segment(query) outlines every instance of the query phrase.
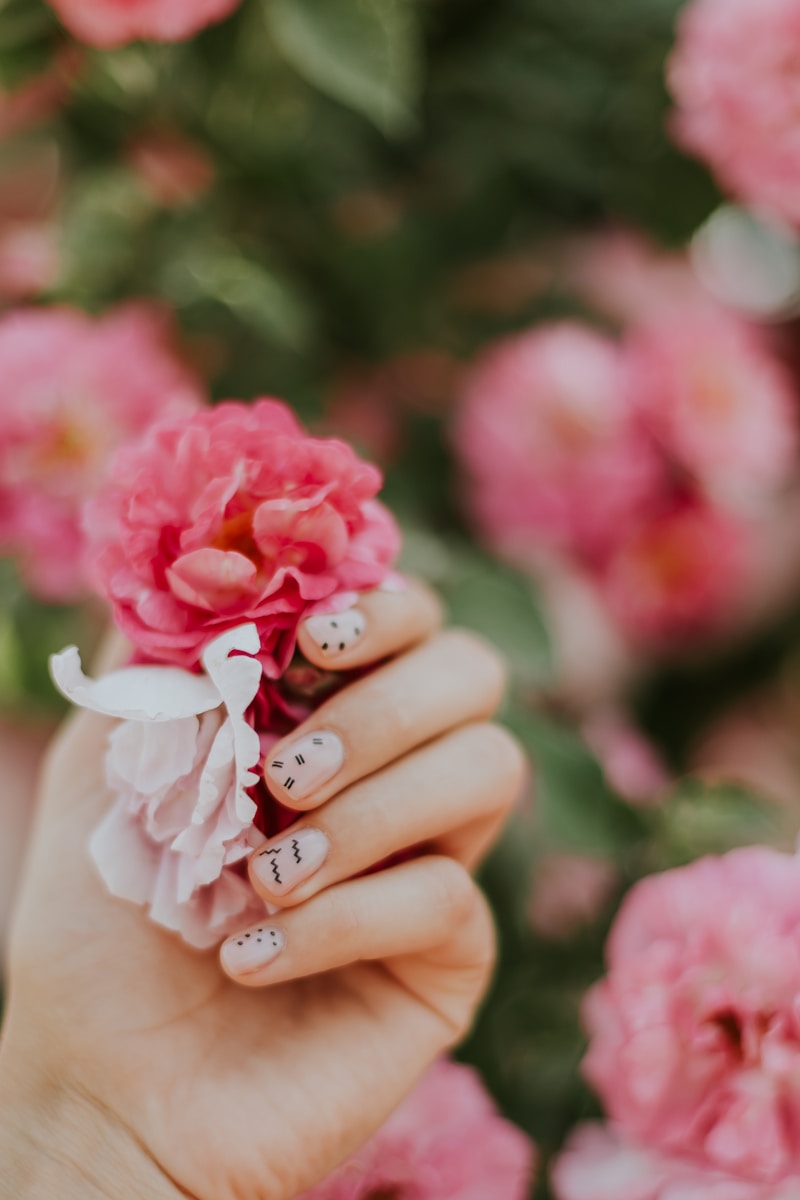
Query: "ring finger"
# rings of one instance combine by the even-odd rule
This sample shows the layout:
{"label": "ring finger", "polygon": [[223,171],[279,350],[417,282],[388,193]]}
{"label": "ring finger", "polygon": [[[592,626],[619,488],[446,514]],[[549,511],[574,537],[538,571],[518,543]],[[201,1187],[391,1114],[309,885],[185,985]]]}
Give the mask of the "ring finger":
{"label": "ring finger", "polygon": [[525,761],[514,739],[499,726],[487,723],[462,727],[342,792],[303,821],[259,849],[250,860],[250,876],[255,890],[266,900],[284,907],[296,906],[331,885],[360,874],[400,852],[421,845],[459,860],[465,867],[474,868],[520,791]]}

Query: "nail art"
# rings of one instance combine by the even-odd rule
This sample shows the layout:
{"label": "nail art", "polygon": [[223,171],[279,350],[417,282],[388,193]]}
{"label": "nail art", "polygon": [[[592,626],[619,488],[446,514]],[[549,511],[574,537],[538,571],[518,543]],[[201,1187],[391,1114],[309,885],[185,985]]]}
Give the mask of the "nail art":
{"label": "nail art", "polygon": [[312,875],[323,863],[327,857],[330,847],[327,837],[319,829],[306,828],[291,832],[268,848],[263,849],[255,855],[251,869],[271,892],[284,894]]}
{"label": "nail art", "polygon": [[222,944],[221,957],[224,966],[233,975],[244,975],[263,967],[276,958],[284,947],[286,938],[283,931],[276,927],[265,924],[229,938]]}
{"label": "nail art", "polygon": [[354,608],[338,613],[313,616],[305,621],[304,627],[314,642],[328,655],[335,655],[349,648],[361,639],[365,630],[366,622],[364,615],[360,610]]}
{"label": "nail art", "polygon": [[279,755],[267,764],[267,774],[272,781],[280,785],[293,799],[305,797],[336,774],[344,762],[344,747],[338,736],[329,732],[314,732],[283,748]]}

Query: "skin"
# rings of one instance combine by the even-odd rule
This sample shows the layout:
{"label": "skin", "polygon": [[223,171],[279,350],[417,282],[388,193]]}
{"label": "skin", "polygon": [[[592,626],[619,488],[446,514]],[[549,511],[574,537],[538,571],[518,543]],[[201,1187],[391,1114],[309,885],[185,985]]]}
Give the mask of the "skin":
{"label": "skin", "polygon": [[[358,602],[366,625],[361,639],[341,652],[324,651],[303,629],[299,644],[309,659],[334,671],[381,661],[383,665],[327,702],[304,727],[337,732],[346,748],[340,772],[294,805],[303,810],[298,825],[325,833],[331,848],[317,872],[277,898],[283,910],[267,919],[285,938],[284,950],[269,964],[238,976],[226,953],[199,955],[143,918],[141,911],[107,896],[87,856],[87,837],[109,803],[102,763],[109,722],[85,712],[72,717],[52,747],[44,773],[39,813],[11,940],[9,1009],[0,1046],[0,1196],[5,1200],[96,1200],[176,1200],[289,1200],[326,1175],[383,1121],[433,1060],[459,1040],[469,1027],[491,972],[495,945],[490,914],[469,873],[494,839],[520,788],[524,760],[510,736],[489,721],[503,693],[503,670],[493,650],[466,632],[440,632],[439,604],[425,588],[413,583],[405,592],[372,594]],[[360,873],[408,846],[425,852],[362,877]],[[264,898],[277,899],[257,873],[255,855],[250,876]]]}

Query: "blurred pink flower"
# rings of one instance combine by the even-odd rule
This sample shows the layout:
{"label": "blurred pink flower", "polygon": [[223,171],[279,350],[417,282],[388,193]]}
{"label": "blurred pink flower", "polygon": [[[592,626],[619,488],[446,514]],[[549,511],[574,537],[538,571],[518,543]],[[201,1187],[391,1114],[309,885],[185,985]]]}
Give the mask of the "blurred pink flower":
{"label": "blurred pink flower", "polygon": [[7,300],[18,301],[32,297],[48,289],[56,282],[61,261],[57,227],[51,221],[28,221],[0,224],[0,297]]}
{"label": "blurred pink flower", "polygon": [[621,709],[599,708],[592,711],[582,725],[582,732],[589,746],[597,756],[610,786],[623,798],[634,804],[649,804],[657,802],[670,786],[671,779],[655,747]]}
{"label": "blurred pink flower", "polygon": [[329,1177],[297,1200],[377,1200],[403,1196],[413,1200],[512,1200],[524,1200],[529,1194],[535,1163],[535,1148],[525,1135],[499,1114],[475,1070],[445,1060],[434,1065],[406,1100],[363,1148]]}
{"label": "blurred pink flower", "polygon": [[612,930],[607,948],[608,975],[587,994],[584,1015],[591,1042],[583,1067],[611,1117],[630,1137],[670,1154],[678,1154],[702,1167],[753,1182],[779,1182],[800,1171],[800,858],[761,847],[749,847],[642,880],[628,893]]}
{"label": "blurred pink flower", "polygon": [[635,232],[623,229],[610,229],[568,242],[563,269],[567,281],[592,307],[624,325],[650,321],[682,311],[689,305],[693,308],[706,303],[712,306],[713,302],[695,274],[686,253],[666,251]]}
{"label": "blurred pink flower", "polygon": [[527,909],[529,922],[537,934],[549,939],[558,940],[567,938],[598,918],[610,901],[618,882],[617,871],[611,862],[599,858],[567,853],[553,853],[544,857],[537,865]]}
{"label": "blurred pink flower", "polygon": [[156,203],[166,208],[176,208],[190,203],[202,196],[211,185],[215,173],[214,164],[204,149],[179,133],[166,130],[158,130],[140,136],[129,145],[126,157],[131,167],[148,193]]}
{"label": "blurred pink flower", "polygon": [[13,89],[0,89],[0,140],[6,139],[48,120],[58,112],[68,97],[71,84],[81,68],[81,53],[77,48],[70,46],[59,51],[53,58],[47,68]]}
{"label": "blurred pink flower", "polygon": [[791,810],[797,810],[800,805],[800,745],[798,741],[800,722],[794,698],[782,697],[777,691],[773,694],[751,696],[727,711],[705,732],[692,758],[692,770],[710,779],[731,781],[778,802]]}
{"label": "blurred pink flower", "polygon": [[118,46],[138,39],[169,42],[180,41],[191,37],[207,25],[222,20],[238,7],[240,0],[48,0],[65,26],[76,38],[93,46],[105,48]]}
{"label": "blurred pink flower", "polygon": [[263,398],[252,405],[230,401],[196,415],[161,421],[136,445],[122,449],[114,461],[111,480],[85,510],[96,586],[112,602],[116,622],[144,657],[191,667],[197,663],[204,647],[222,631],[253,620],[261,633],[262,659],[267,674],[281,674],[293,652],[297,624],[316,605],[347,604],[346,594],[376,587],[383,581],[399,549],[399,533],[390,512],[374,498],[382,482],[379,469],[359,459],[347,443],[308,437],[284,403]]}
{"label": "blurred pink flower", "polygon": [[671,642],[726,631],[738,617],[737,596],[749,577],[754,559],[750,526],[698,499],[681,500],[642,522],[630,536],[622,540],[603,567],[598,583],[621,630],[633,641],[665,646]]}
{"label": "blurred pink flower", "polygon": [[669,1156],[629,1140],[619,1128],[592,1123],[578,1127],[552,1168],[551,1177],[556,1200],[797,1200],[800,1195],[800,1177],[792,1176],[778,1184],[744,1181],[726,1173],[706,1168],[679,1156]]}
{"label": "blurred pink flower", "polygon": [[143,305],[128,305],[98,320],[68,308],[19,310],[0,318],[0,551],[17,556],[27,584],[42,597],[58,601],[76,598],[85,590],[84,538],[79,524],[82,505],[104,480],[111,455],[120,444],[138,436],[159,415],[191,412],[202,400],[200,387],[169,346],[171,326],[163,312]]}
{"label": "blurred pink flower", "polygon": [[797,462],[797,404],[790,378],[770,350],[763,334],[737,317],[711,307],[670,314],[634,330],[625,346],[629,392],[666,452],[712,489],[734,499],[758,488],[771,487],[785,480]]}
{"label": "blurred pink flower", "polygon": [[668,68],[669,83],[678,106],[673,123],[674,133],[683,146],[708,162],[724,188],[768,214],[795,224],[800,223],[800,129],[797,118],[797,72],[800,61],[800,8],[795,0],[692,0],[679,17],[677,45]]}
{"label": "blurred pink flower", "polygon": [[582,325],[564,322],[540,327],[492,345],[466,375],[455,430],[455,444],[465,472],[465,500],[477,526],[492,548],[525,565],[537,549],[551,545],[593,557],[618,540],[642,508],[664,485],[660,459],[629,404],[620,350],[614,342]]}

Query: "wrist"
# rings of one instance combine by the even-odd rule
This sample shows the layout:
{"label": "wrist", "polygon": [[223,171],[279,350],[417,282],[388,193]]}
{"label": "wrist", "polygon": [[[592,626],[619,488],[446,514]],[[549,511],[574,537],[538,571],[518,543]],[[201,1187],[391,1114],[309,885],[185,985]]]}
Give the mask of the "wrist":
{"label": "wrist", "polygon": [[0,1057],[0,1200],[101,1200],[185,1200],[187,1193],[175,1186],[125,1127],[100,1105],[65,1086],[53,1076],[42,1073],[37,1079],[34,1067],[20,1072],[5,1044]]}

